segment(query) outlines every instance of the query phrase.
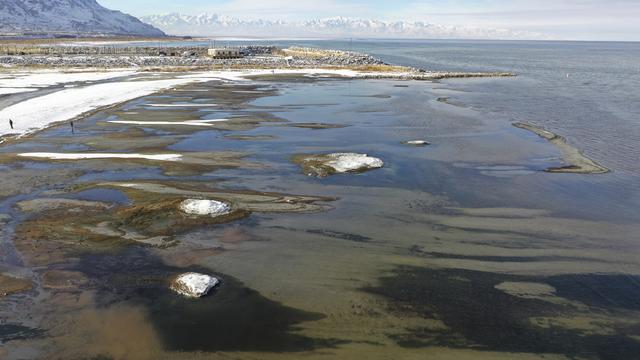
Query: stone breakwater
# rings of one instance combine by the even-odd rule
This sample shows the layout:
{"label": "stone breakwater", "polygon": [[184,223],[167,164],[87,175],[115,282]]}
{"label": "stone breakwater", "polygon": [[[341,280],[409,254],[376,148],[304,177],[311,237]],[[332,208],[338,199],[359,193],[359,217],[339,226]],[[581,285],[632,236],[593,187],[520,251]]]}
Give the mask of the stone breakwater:
{"label": "stone breakwater", "polygon": [[166,71],[225,70],[256,70],[260,69],[275,70],[323,69],[344,70],[356,70],[358,74],[351,77],[372,79],[423,80],[433,80],[449,78],[514,76],[514,74],[498,72],[487,73],[445,72],[431,72],[426,70],[388,64],[370,55],[349,51],[294,47],[282,49],[272,46],[246,46],[238,48],[245,56],[241,58],[229,59],[214,58],[207,56],[207,47],[127,47],[123,48],[95,46],[71,47],[61,46],[42,48],[38,47],[17,49],[5,46],[0,48],[0,67],[15,68],[27,67],[73,69],[85,68],[120,69],[126,68],[140,70]]}
{"label": "stone breakwater", "polygon": [[280,49],[272,46],[246,46],[238,49],[244,54],[244,58],[232,59],[215,59],[207,56],[207,48],[192,48],[132,47],[128,48],[96,47],[59,47],[43,48],[36,47],[31,49],[14,50],[0,49],[0,64],[12,66],[85,67],[190,67],[199,66],[264,67],[283,68],[287,67],[350,66],[360,66],[387,65],[381,60],[366,54],[335,50],[326,50],[303,48]]}
{"label": "stone breakwater", "polygon": [[212,66],[247,67],[255,67],[259,68],[268,67],[278,68],[295,67],[340,66],[349,66],[368,65],[368,63],[348,58],[309,59],[299,58],[291,58],[272,56],[264,56],[248,57],[237,59],[217,59],[193,56],[185,57],[152,56],[142,55],[75,55],[55,56],[33,55],[6,55],[0,57],[0,64],[4,65],[21,66],[72,67],[97,67],[120,68],[153,67],[177,67]]}

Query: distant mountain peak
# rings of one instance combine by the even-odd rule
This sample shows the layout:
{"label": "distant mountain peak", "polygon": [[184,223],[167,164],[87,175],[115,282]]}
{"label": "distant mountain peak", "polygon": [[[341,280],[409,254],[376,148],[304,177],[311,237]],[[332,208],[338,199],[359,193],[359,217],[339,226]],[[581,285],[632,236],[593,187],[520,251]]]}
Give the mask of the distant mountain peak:
{"label": "distant mountain peak", "polygon": [[293,21],[258,19],[245,20],[216,14],[206,13],[195,15],[188,15],[176,13],[146,16],[142,20],[174,35],[225,36],[270,36],[335,37],[399,38],[419,39],[438,38],[499,39],[542,39],[545,35],[537,33],[499,29],[491,29],[463,26],[448,26],[433,24],[423,21],[387,21],[339,16],[301,21]]}
{"label": "distant mountain peak", "polygon": [[99,35],[126,35],[149,36],[165,36],[162,31],[131,16],[118,11],[106,9],[95,0],[0,0],[0,33],[16,33],[20,34],[31,33],[64,34]]}

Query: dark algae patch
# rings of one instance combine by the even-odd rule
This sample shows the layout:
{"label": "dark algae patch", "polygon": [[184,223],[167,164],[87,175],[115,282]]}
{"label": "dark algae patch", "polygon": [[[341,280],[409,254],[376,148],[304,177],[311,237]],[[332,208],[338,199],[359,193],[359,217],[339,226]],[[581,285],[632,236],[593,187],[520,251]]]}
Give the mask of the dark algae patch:
{"label": "dark algae patch", "polygon": [[339,124],[317,123],[291,123],[286,126],[293,127],[307,129],[319,130],[326,129],[336,129],[348,127],[348,125]]}
{"label": "dark algae patch", "polygon": [[[240,281],[226,274],[213,273],[209,270],[200,268],[185,269],[168,266],[142,248],[135,247],[114,255],[95,255],[85,257],[78,267],[89,277],[100,281],[103,285],[99,291],[102,307],[109,307],[124,301],[130,304],[144,307],[148,313],[147,317],[159,336],[166,351],[197,351],[206,352],[229,351],[296,352],[336,346],[342,341],[331,339],[318,339],[296,334],[299,325],[305,322],[320,320],[325,315],[307,312],[286,306],[266,298],[256,291],[247,287]],[[196,300],[178,295],[169,289],[169,279],[178,274],[191,271],[210,274],[219,278],[222,283],[204,297]]]}
{"label": "dark algae patch", "polygon": [[20,340],[36,338],[40,337],[44,335],[44,330],[35,329],[20,325],[14,324],[0,324],[0,345],[9,341],[16,340]]}
{"label": "dark algae patch", "polygon": [[[563,354],[571,358],[594,358],[606,360],[635,360],[640,358],[640,343],[630,337],[640,335],[640,328],[637,322],[627,321],[629,316],[637,316],[637,313],[629,313],[628,309],[637,310],[640,297],[640,278],[621,275],[567,275],[543,277],[508,275],[467,270],[448,270],[403,266],[396,269],[391,275],[381,278],[378,286],[365,289],[369,293],[376,294],[386,298],[392,311],[409,316],[417,315],[424,318],[440,320],[448,327],[444,330],[417,328],[406,329],[405,333],[390,336],[401,346],[411,348],[439,346],[506,352]],[[555,294],[549,295],[555,299],[570,299],[565,301],[551,301],[542,296],[515,296],[499,289],[499,285],[511,282],[525,284],[536,283],[555,287]],[[560,326],[555,323],[545,327],[535,323],[534,319],[549,318],[571,319],[580,316],[596,316],[607,331],[586,331],[582,329]],[[610,317],[614,321],[604,321]]]}
{"label": "dark algae patch", "polygon": [[303,231],[310,234],[319,235],[325,237],[362,243],[370,242],[372,239],[369,237],[357,234],[337,231],[325,229],[299,229],[291,228],[280,226],[273,226],[272,228],[276,229],[280,229],[290,231]]}
{"label": "dark algae patch", "polygon": [[[569,276],[557,276],[546,279],[547,283],[556,288],[559,296],[569,299],[579,301],[590,306],[602,308],[620,308],[629,310],[640,311],[640,277],[628,275],[601,275],[597,276],[589,275],[573,275]],[[638,333],[640,333],[640,318],[638,318]]]}

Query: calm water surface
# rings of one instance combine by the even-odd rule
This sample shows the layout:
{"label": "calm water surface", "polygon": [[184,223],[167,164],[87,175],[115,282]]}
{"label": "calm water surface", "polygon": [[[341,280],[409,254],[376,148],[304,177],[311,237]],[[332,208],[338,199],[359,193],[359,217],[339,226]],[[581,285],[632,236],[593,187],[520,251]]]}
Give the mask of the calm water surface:
{"label": "calm water surface", "polygon": [[[504,42],[324,42],[295,42],[297,44],[366,51],[391,62],[435,70],[514,71],[517,78],[454,80],[438,82],[357,81],[324,79],[257,81],[250,91],[214,81],[139,99],[88,117],[77,125],[80,133],[73,138],[64,125],[0,149],[3,156],[24,151],[61,151],[86,148],[95,151],[160,151],[184,153],[244,152],[246,161],[267,166],[183,171],[147,164],[106,161],[67,163],[8,161],[0,177],[19,171],[62,171],[72,166],[79,174],[68,175],[67,185],[84,185],[103,181],[173,183],[236,191],[242,190],[332,197],[331,210],[304,214],[261,212],[231,223],[197,228],[176,235],[179,245],[160,249],[133,245],[107,249],[75,248],[62,259],[38,266],[5,260],[12,271],[30,274],[36,279],[33,291],[1,299],[0,339],[9,358],[208,358],[269,359],[326,358],[365,359],[640,359],[640,190],[639,148],[640,122],[640,48],[639,44]],[[2,241],[9,250],[18,223],[39,217],[19,211],[22,200],[59,197],[129,206],[135,200],[112,188],[76,191],[68,186],[39,184],[26,194],[2,199],[1,211],[12,216]],[[360,151],[385,160],[384,169],[320,179],[305,176],[291,160],[293,154]],[[550,174],[542,170],[561,164],[560,152],[543,139],[511,126],[514,121],[532,121],[567,137],[570,142],[613,171],[603,175]],[[202,130],[106,124],[105,120],[131,119],[169,119],[259,118],[265,121],[255,125]],[[184,300],[167,289],[165,279],[187,270],[213,273],[224,279],[221,287],[202,300]],[[87,280],[76,287],[48,287],[41,278],[52,269],[80,272]],[[153,109],[148,103],[221,103],[217,109]],[[317,130],[289,126],[308,121],[348,126]],[[431,147],[409,147],[403,140],[429,139]],[[257,136],[252,140],[235,140],[228,135]]]}

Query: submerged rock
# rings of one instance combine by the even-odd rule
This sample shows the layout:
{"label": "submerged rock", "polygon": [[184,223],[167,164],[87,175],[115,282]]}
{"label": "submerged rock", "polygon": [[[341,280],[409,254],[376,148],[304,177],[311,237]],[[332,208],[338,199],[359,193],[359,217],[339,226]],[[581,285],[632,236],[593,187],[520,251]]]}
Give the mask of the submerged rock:
{"label": "submerged rock", "polygon": [[32,289],[32,284],[31,280],[18,278],[3,274],[0,273],[0,297],[7,296],[12,294],[30,290]]}
{"label": "submerged rock", "polygon": [[186,274],[179,275],[172,283],[170,288],[177,293],[188,297],[197,298],[204,296],[214,287],[221,282],[216,278],[208,275],[196,273],[184,273]]}
{"label": "submerged rock", "polygon": [[384,166],[384,162],[380,158],[371,157],[365,154],[351,153],[331,153],[333,154],[309,155],[302,155],[294,157],[294,161],[302,166],[304,173],[310,176],[324,177],[338,173],[363,172],[368,170],[380,168]]}
{"label": "submerged rock", "polygon": [[425,140],[412,140],[408,141],[402,142],[407,145],[420,146],[424,146],[431,145],[431,143]]}
{"label": "submerged rock", "polygon": [[88,278],[81,273],[76,271],[54,270],[49,270],[43,274],[42,280],[42,284],[45,288],[58,289],[76,289],[88,282]]}
{"label": "submerged rock", "polygon": [[183,201],[180,205],[180,210],[187,214],[194,215],[201,215],[220,216],[228,214],[231,212],[231,208],[229,204],[223,202],[212,200],[207,200],[190,199]]}

